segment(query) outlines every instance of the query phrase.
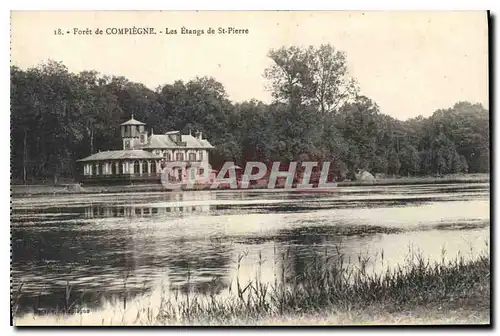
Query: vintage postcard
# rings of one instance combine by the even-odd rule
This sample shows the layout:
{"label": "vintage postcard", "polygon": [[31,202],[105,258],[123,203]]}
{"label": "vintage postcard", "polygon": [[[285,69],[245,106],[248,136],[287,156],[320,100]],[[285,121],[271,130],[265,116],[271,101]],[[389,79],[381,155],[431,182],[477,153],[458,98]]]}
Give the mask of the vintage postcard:
{"label": "vintage postcard", "polygon": [[232,11],[12,11],[11,16],[10,108],[11,122],[11,317],[14,326],[102,326],[381,325],[490,325],[490,126],[488,61],[489,12]]}

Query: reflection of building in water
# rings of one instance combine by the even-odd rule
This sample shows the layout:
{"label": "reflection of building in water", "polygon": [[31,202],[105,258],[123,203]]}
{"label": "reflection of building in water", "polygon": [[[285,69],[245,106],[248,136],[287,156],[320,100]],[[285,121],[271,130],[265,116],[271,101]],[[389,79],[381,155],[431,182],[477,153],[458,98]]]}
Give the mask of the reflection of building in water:
{"label": "reflection of building in water", "polygon": [[[232,244],[227,244],[217,239],[223,232],[217,231],[218,226],[206,229],[209,225],[204,219],[212,204],[216,194],[212,192],[183,192],[157,195],[155,201],[148,204],[95,208],[89,207],[85,210],[87,216],[125,217],[108,223],[114,227],[114,236],[124,234],[131,238],[132,242],[127,248],[131,255],[128,265],[135,265],[134,269],[130,268],[131,281],[137,281],[142,278],[152,280],[158,285],[164,285],[166,290],[194,291],[206,293],[218,293],[228,286],[227,272],[232,260]],[[184,217],[185,213],[194,217]]]}
{"label": "reflection of building in water", "polygon": [[191,205],[187,206],[151,207],[122,206],[112,207],[104,207],[90,206],[85,209],[85,218],[98,218],[121,217],[144,217],[157,215],[176,214],[192,214],[205,213],[210,211],[211,207],[210,205]]}
{"label": "reflection of building in water", "polygon": [[93,205],[86,207],[84,213],[85,217],[90,218],[99,217],[97,218],[120,217],[132,217],[136,216],[141,217],[172,214],[183,215],[196,214],[209,212],[212,207],[210,201],[214,201],[217,195],[213,192],[198,192],[184,192],[167,194],[167,202],[156,202],[145,205],[127,205],[109,206]]}

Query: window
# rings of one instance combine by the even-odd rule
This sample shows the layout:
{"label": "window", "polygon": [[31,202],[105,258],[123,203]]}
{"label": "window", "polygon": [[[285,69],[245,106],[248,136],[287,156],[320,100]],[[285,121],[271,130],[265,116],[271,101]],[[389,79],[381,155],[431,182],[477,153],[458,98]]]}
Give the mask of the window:
{"label": "window", "polygon": [[165,151],[164,150],[163,155],[165,159],[165,160],[170,161],[172,161],[172,157],[170,152],[169,151]]}
{"label": "window", "polygon": [[199,154],[199,160],[202,161],[203,159],[203,151],[200,151]]}
{"label": "window", "polygon": [[196,153],[189,153],[189,161],[195,161],[196,159]]}
{"label": "window", "polygon": [[139,161],[135,160],[134,163],[134,172],[135,174],[139,174],[140,172],[140,167],[141,165]]}
{"label": "window", "polygon": [[199,174],[202,175],[204,174],[204,168],[199,168]]}
{"label": "window", "polygon": [[141,136],[141,143],[146,143],[146,136],[147,135],[143,134]]}
{"label": "window", "polygon": [[184,161],[184,153],[176,153],[176,160],[179,161]]}
{"label": "window", "polygon": [[125,142],[125,149],[130,149],[130,142],[131,141],[127,140]]}

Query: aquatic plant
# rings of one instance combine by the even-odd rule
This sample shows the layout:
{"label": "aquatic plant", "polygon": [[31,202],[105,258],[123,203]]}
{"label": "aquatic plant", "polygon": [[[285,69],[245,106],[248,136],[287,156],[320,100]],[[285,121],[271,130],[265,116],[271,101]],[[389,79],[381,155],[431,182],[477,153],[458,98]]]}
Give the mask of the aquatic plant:
{"label": "aquatic plant", "polygon": [[[428,312],[444,312],[467,309],[485,315],[489,314],[490,298],[490,258],[487,248],[472,260],[459,254],[452,260],[445,262],[446,249],[442,251],[442,261],[432,263],[410,249],[404,264],[382,272],[371,272],[368,268],[370,256],[359,254],[357,262],[348,261],[338,248],[334,257],[326,252],[322,259],[316,258],[302,271],[289,277],[285,265],[276,273],[274,283],[262,282],[258,273],[250,282],[242,284],[237,273],[234,291],[237,295],[217,296],[213,293],[201,294],[190,289],[190,271],[188,275],[186,291],[161,289],[158,303],[154,308],[151,304],[131,305],[123,295],[122,301],[106,301],[105,306],[122,316],[114,316],[107,321],[103,317],[99,324],[145,325],[192,324],[216,324],[253,323],[265,319],[330,313],[369,314],[382,311],[388,314],[408,312],[424,308]],[[42,316],[38,320],[40,324],[83,324],[82,313],[76,314],[70,308],[75,305],[68,303],[64,310],[52,315],[52,321]],[[384,255],[383,251],[375,257],[384,265]],[[22,317],[15,322],[22,324],[30,319]],[[282,262],[289,258],[286,252],[281,255]],[[241,255],[238,261],[238,271],[241,261],[245,256]],[[96,310],[95,317],[103,316]],[[19,298],[21,286],[15,296]],[[32,315],[33,323],[38,319]],[[75,314],[79,316],[79,320],[74,319]],[[259,266],[263,262],[260,255]]]}

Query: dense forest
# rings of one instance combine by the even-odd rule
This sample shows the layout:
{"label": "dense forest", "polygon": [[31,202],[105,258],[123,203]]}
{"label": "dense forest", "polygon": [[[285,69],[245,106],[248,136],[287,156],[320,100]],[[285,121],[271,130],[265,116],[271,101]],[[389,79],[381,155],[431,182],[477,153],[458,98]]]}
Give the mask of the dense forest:
{"label": "dense forest", "polygon": [[254,100],[238,103],[229,100],[223,85],[213,78],[199,77],[186,82],[178,81],[151,90],[142,84],[132,82],[123,77],[105,76],[93,71],[72,73],[60,62],[50,61],[25,70],[11,66],[11,173],[14,182],[34,183],[46,180],[57,181],[59,177],[73,177],[78,171],[76,160],[100,150],[121,149],[119,125],[133,115],[158,133],[174,130],[186,132],[200,130],[216,148],[212,155],[212,166],[219,167],[225,161],[233,161],[241,165],[248,161],[332,161],[343,178],[358,169],[365,169],[375,174],[406,175],[437,175],[462,172],[489,172],[489,112],[482,105],[458,101],[453,107],[436,111],[428,118],[419,117],[401,121],[384,114],[373,100],[361,94],[357,82],[348,74],[346,55],[329,44],[310,48],[286,47],[268,51],[273,63],[263,74],[266,83],[273,96],[273,102],[269,104]]}

